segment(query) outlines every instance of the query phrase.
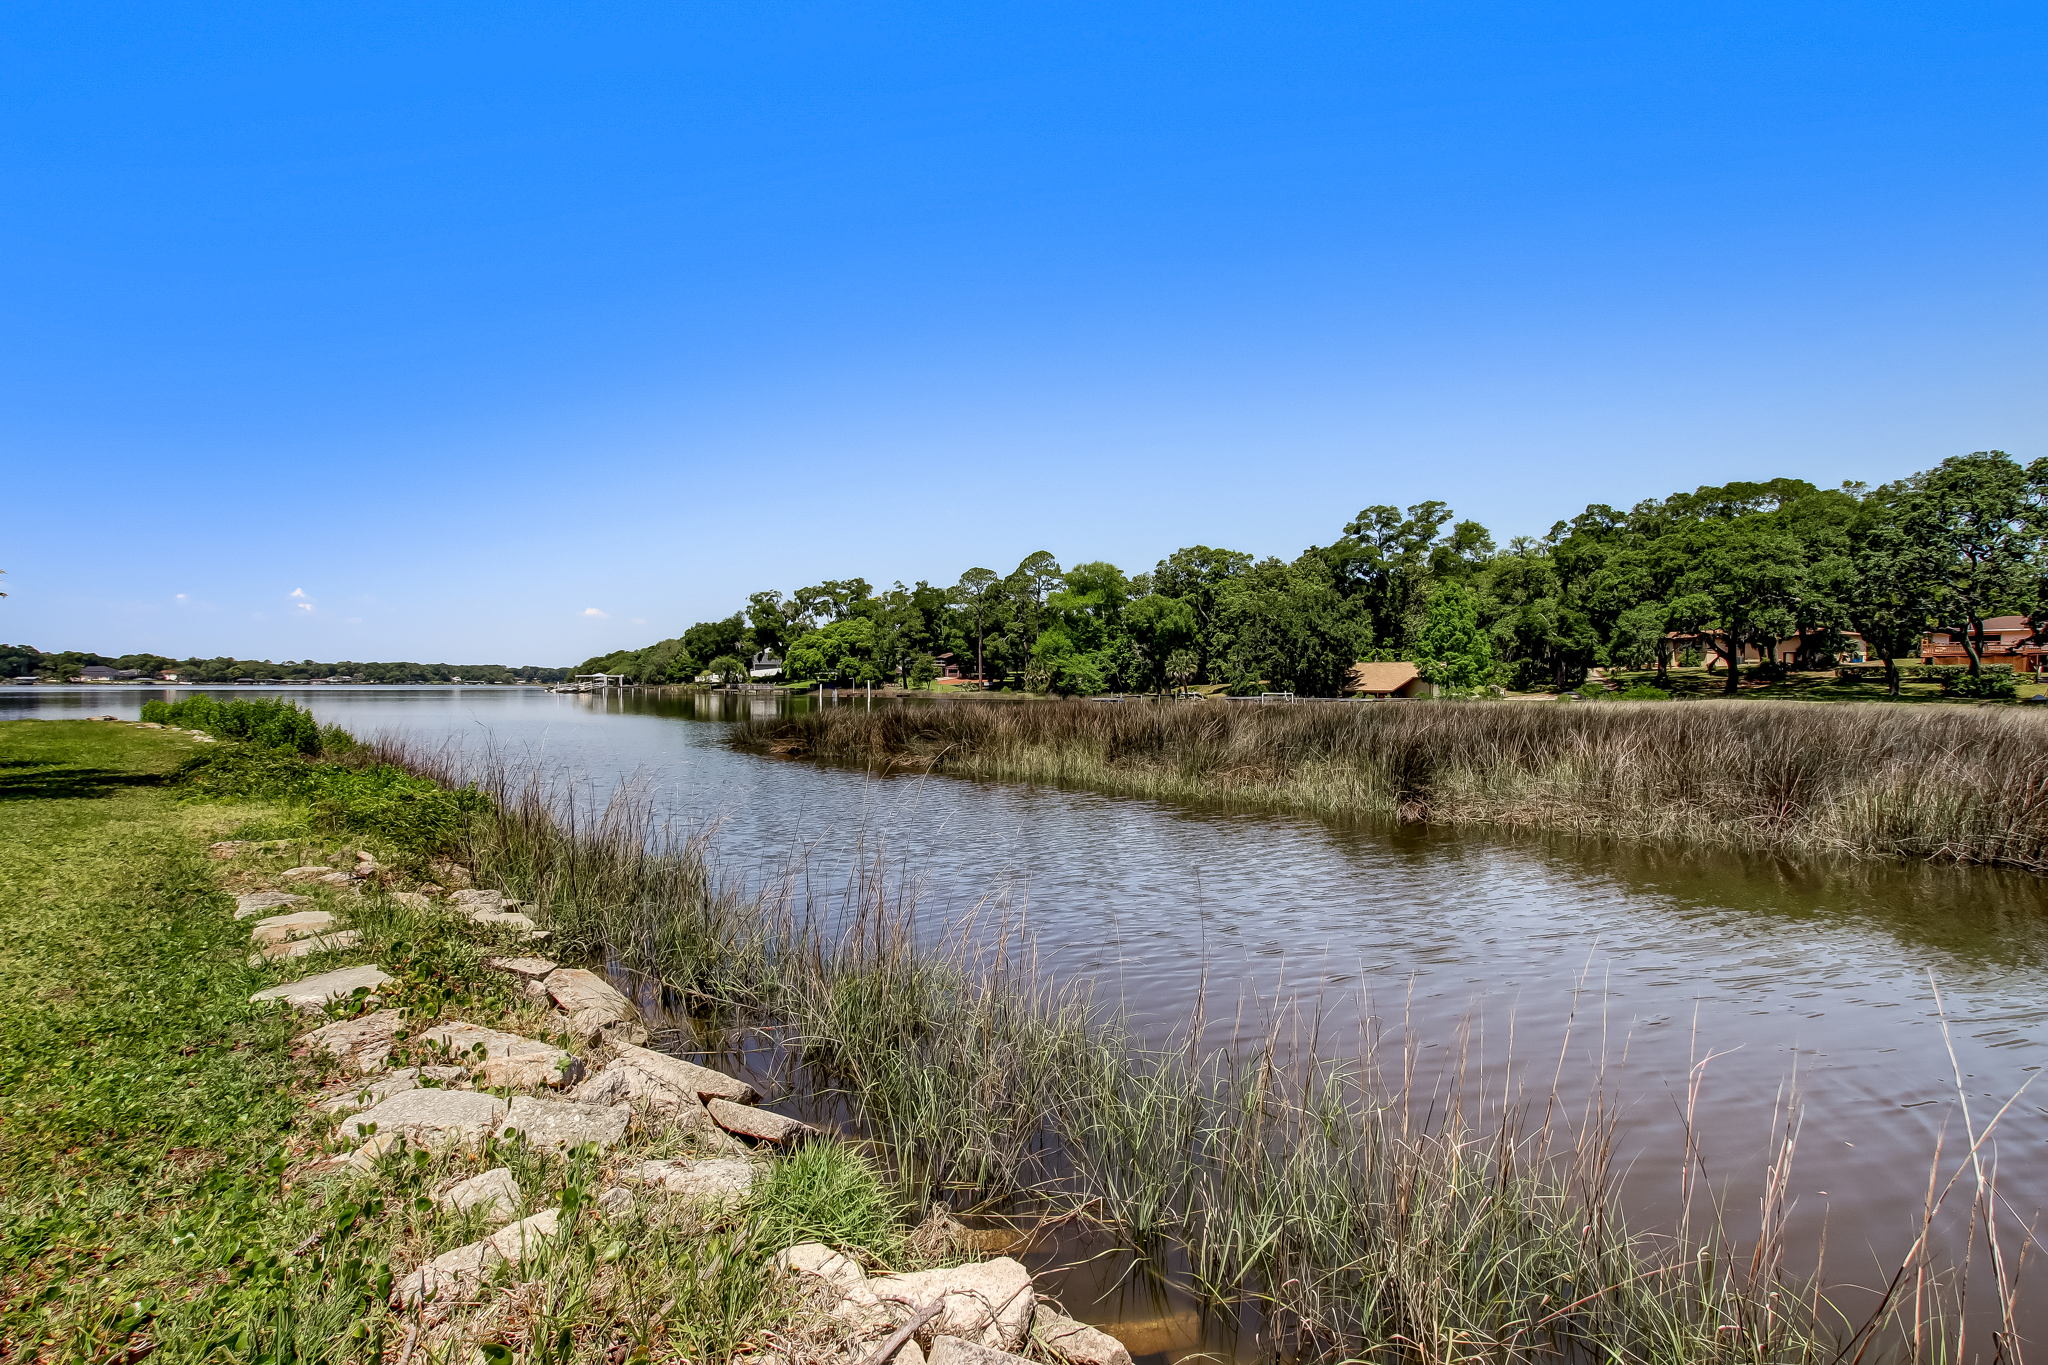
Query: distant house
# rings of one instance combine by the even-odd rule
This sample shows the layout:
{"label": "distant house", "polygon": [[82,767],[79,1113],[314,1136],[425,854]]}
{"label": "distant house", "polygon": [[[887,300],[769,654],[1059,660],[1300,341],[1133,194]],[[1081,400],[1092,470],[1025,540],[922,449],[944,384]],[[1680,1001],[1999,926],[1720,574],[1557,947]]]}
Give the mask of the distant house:
{"label": "distant house", "polygon": [[[1982,632],[1977,641],[1980,657],[1985,664],[2009,668],[2016,672],[2048,672],[2048,647],[2033,641],[2033,629],[2027,617],[2015,614],[1985,618]],[[1960,633],[1934,632],[1924,637],[1921,646],[1922,663],[1932,665],[1968,665],[1968,653]]]}
{"label": "distant house", "polygon": [[112,681],[119,677],[119,672],[111,667],[98,665],[84,666],[80,673],[74,680],[80,682],[97,682]]}
{"label": "distant house", "polygon": [[777,677],[782,674],[784,666],[783,660],[771,650],[765,648],[753,656],[747,672],[751,678],[760,679]]}
{"label": "distant house", "polygon": [[37,675],[30,674],[28,675],[17,675],[12,680],[15,685],[30,686],[35,685],[39,680]]}
{"label": "distant house", "polygon": [[1403,661],[1355,663],[1350,669],[1348,681],[1344,689],[1346,694],[1373,697],[1413,697],[1434,695],[1434,685],[1423,679],[1416,664]]}
{"label": "distant house", "polygon": [[160,680],[169,683],[178,683],[181,679],[181,675],[178,671],[172,670],[161,671],[158,676]]}

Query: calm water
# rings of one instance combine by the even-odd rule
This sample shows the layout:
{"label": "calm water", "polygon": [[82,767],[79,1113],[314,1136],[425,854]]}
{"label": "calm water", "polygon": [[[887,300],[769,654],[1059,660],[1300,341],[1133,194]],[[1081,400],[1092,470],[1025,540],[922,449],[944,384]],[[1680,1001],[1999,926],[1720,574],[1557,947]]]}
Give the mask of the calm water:
{"label": "calm water", "polygon": [[[992,904],[1027,917],[1044,959],[1060,972],[1089,976],[1155,1034],[1185,1026],[1205,989],[1213,1038],[1259,1038],[1292,1011],[1316,1011],[1325,1055],[1356,1055],[1366,1021],[1406,1036],[1440,1075],[1462,1051],[1468,1076],[1501,1087],[1511,1071],[1544,1090],[1555,1072],[1576,1099],[1600,1087],[1623,1104],[1630,1205],[1645,1220],[1670,1216],[1689,1069],[1707,1055],[1703,1133],[1707,1169],[1729,1194],[1732,1221],[1754,1220],[1755,1189],[1779,1104],[1794,1091],[1805,1118],[1793,1178],[1796,1226],[1809,1245],[1825,1228],[1831,1278],[1872,1281],[1909,1239],[1937,1134],[1961,1149],[1956,1083],[1933,990],[1938,983],[1963,1086],[1979,1123],[2024,1087],[2048,1057],[2048,882],[1984,870],[1795,863],[1724,853],[1650,851],[1558,841],[1339,828],[1308,819],[1234,814],[1039,788],[865,774],[734,753],[721,743],[726,724],[777,699],[556,696],[537,689],[292,689],[293,698],[363,736],[387,731],[535,764],[600,796],[636,778],[663,814],[711,836],[724,866],[764,877],[795,862],[816,887],[838,889],[856,864],[878,857],[914,883],[927,913],[958,916]],[[1996,1136],[2002,1194],[2024,1219],[2048,1210],[2048,1086],[2009,1111]],[[156,690],[0,688],[0,718],[69,713],[131,716]],[[2033,1334],[2048,1326],[2037,1292]]]}

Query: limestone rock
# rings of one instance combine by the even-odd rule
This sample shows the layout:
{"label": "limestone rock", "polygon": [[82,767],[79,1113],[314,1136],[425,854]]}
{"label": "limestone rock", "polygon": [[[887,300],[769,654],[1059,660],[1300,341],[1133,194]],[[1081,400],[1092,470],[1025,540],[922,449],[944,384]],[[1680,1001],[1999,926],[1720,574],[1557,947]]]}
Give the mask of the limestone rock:
{"label": "limestone rock", "polygon": [[811,1242],[794,1245],[778,1253],[772,1261],[777,1269],[801,1279],[815,1280],[844,1303],[857,1307],[872,1307],[879,1302],[864,1271],[851,1259],[821,1243]]}
{"label": "limestone rock", "polygon": [[1031,1336],[1048,1351],[1076,1365],[1132,1365],[1131,1352],[1112,1335],[1041,1305],[1034,1310],[1031,1325]]}
{"label": "limestone rock", "polygon": [[522,1193],[511,1171],[500,1167],[456,1183],[432,1195],[431,1199],[436,1205],[461,1211],[476,1211],[493,1220],[512,1218],[522,1200]]}
{"label": "limestone rock", "polygon": [[363,965],[320,974],[258,992],[249,997],[252,1003],[280,1000],[302,1010],[319,1011],[332,1001],[348,998],[358,990],[374,991],[394,980],[374,965]]}
{"label": "limestone rock", "polygon": [[272,891],[243,894],[236,896],[235,919],[244,919],[267,911],[307,904],[308,898],[300,894]]}
{"label": "limestone rock", "polygon": [[477,924],[504,927],[522,931],[529,938],[546,937],[534,921],[524,913],[515,911],[476,911],[467,915],[470,922]]}
{"label": "limestone rock", "polygon": [[793,1118],[751,1106],[715,1098],[707,1102],[706,1109],[713,1121],[726,1131],[773,1144],[784,1144],[817,1132],[812,1126]]}
{"label": "limestone rock", "polygon": [[486,965],[525,981],[535,981],[543,979],[559,968],[559,964],[543,957],[494,957],[486,959]]}
{"label": "limestone rock", "polygon": [[614,1065],[624,1063],[650,1076],[658,1082],[693,1099],[704,1100],[718,1098],[746,1104],[757,1098],[755,1089],[745,1081],[682,1059],[640,1046],[621,1044],[616,1047]]}
{"label": "limestone rock", "polygon": [[478,912],[493,912],[505,909],[508,899],[501,890],[489,889],[467,889],[454,892],[448,899],[448,906],[470,916]]}
{"label": "limestone rock", "polygon": [[563,1150],[585,1144],[595,1144],[600,1150],[609,1149],[623,1139],[631,1116],[628,1105],[601,1106],[521,1095],[513,1099],[497,1131],[501,1138],[520,1132],[530,1146],[551,1150]]}
{"label": "limestone rock", "polygon": [[637,1020],[637,1011],[630,1001],[597,974],[584,969],[560,968],[545,978],[544,986],[549,996],[566,1014],[570,1031],[580,1038],[593,1038],[617,1025],[630,1024]]}
{"label": "limestone rock", "polygon": [[687,1127],[711,1127],[700,1100],[705,1093],[752,1096],[753,1092],[745,1083],[684,1061],[629,1044],[617,1047],[617,1056],[585,1082],[576,1098],[595,1103],[639,1102],[651,1113],[683,1120]]}
{"label": "limestone rock", "polygon": [[408,1309],[430,1300],[471,1293],[479,1287],[497,1265],[517,1265],[541,1252],[559,1231],[559,1210],[548,1210],[504,1228],[482,1240],[439,1256],[408,1275],[394,1290],[394,1300]]}
{"label": "limestone rock", "polygon": [[414,910],[424,911],[433,908],[432,898],[424,893],[415,891],[396,891],[386,893],[389,899],[398,904]]}
{"label": "limestone rock", "polygon": [[270,916],[256,922],[251,928],[251,939],[258,944],[273,944],[316,935],[340,922],[332,912],[317,910],[306,910]]}
{"label": "limestone rock", "polygon": [[373,1072],[381,1067],[393,1049],[395,1033],[404,1023],[404,1014],[395,1010],[384,1010],[352,1019],[340,1020],[314,1029],[299,1040],[308,1046],[328,1053],[343,1064],[363,1073]]}
{"label": "limestone rock", "polygon": [[405,1143],[404,1135],[397,1133],[380,1133],[370,1137],[346,1158],[346,1163],[350,1168],[365,1174],[373,1173],[379,1160],[386,1155],[403,1147]]}
{"label": "limestone rock", "polygon": [[249,958],[250,965],[259,965],[266,961],[298,959],[323,952],[338,951],[353,947],[359,942],[360,934],[354,930],[342,930],[334,933],[267,944]]}
{"label": "limestone rock", "polygon": [[707,1158],[694,1160],[652,1160],[630,1164],[619,1171],[619,1179],[625,1183],[645,1186],[693,1203],[715,1206],[735,1203],[745,1198],[762,1172],[759,1162],[734,1158]]}
{"label": "limestone rock", "polygon": [[421,1042],[447,1051],[451,1058],[470,1068],[479,1082],[487,1086],[518,1088],[539,1086],[560,1087],[579,1076],[581,1064],[564,1050],[523,1036],[459,1022],[431,1028],[420,1035]]}
{"label": "limestone rock", "polygon": [[472,874],[465,866],[447,860],[437,860],[429,864],[429,871],[437,882],[446,887],[461,889],[470,887],[473,883]]}
{"label": "limestone rock", "polygon": [[394,1070],[373,1081],[341,1092],[321,1101],[318,1106],[323,1112],[341,1114],[357,1112],[371,1107],[395,1094],[420,1087],[422,1080],[450,1082],[466,1087],[467,1075],[458,1068],[426,1067],[408,1067]]}
{"label": "limestone rock", "polygon": [[594,1202],[595,1211],[602,1221],[611,1222],[628,1217],[634,1212],[637,1202],[631,1191],[617,1185],[605,1190]]}
{"label": "limestone rock", "polygon": [[1029,1274],[1021,1262],[1004,1257],[955,1267],[873,1277],[867,1287],[881,1300],[920,1306],[940,1301],[942,1311],[918,1333],[921,1340],[932,1341],[941,1336],[953,1336],[1001,1351],[1015,1351],[1025,1343],[1036,1303]]}
{"label": "limestone rock", "polygon": [[1025,1358],[1010,1352],[996,1349],[956,1336],[942,1335],[935,1338],[926,1358],[928,1365],[1024,1365]]}
{"label": "limestone rock", "polygon": [[280,874],[280,879],[285,881],[300,882],[321,880],[336,869],[323,865],[303,865],[286,870]]}
{"label": "limestone rock", "polygon": [[364,1134],[374,1128],[377,1134],[397,1133],[414,1145],[435,1150],[451,1145],[476,1143],[495,1130],[507,1115],[507,1105],[502,1099],[482,1092],[417,1088],[399,1092],[347,1120],[342,1125],[344,1133]]}

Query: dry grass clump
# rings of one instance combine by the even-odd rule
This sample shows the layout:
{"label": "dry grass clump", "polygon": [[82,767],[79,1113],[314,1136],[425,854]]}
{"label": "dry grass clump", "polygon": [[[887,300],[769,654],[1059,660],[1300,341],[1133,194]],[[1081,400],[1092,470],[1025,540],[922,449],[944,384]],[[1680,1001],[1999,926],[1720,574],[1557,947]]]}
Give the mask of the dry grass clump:
{"label": "dry grass clump", "polygon": [[1009,706],[902,704],[868,710],[830,709],[741,725],[736,741],[753,749],[846,763],[1058,784],[1149,798],[1224,802],[1338,818],[1367,817],[1556,830],[1633,839],[1681,839],[1752,848],[2048,867],[2048,719],[2019,710],[1752,702],[1551,704],[1394,702],[1275,705],[1046,703]]}

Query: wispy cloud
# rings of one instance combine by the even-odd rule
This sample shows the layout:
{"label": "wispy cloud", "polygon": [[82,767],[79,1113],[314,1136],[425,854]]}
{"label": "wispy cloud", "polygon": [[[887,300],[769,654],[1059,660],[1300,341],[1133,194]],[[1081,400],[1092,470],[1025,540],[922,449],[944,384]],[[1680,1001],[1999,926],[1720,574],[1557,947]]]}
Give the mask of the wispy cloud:
{"label": "wispy cloud", "polygon": [[594,606],[583,609],[581,614],[587,618],[596,618],[601,619],[606,618],[610,615],[605,611]]}
{"label": "wispy cloud", "polygon": [[302,588],[294,588],[288,596],[299,610],[310,613],[315,610],[314,603]]}

